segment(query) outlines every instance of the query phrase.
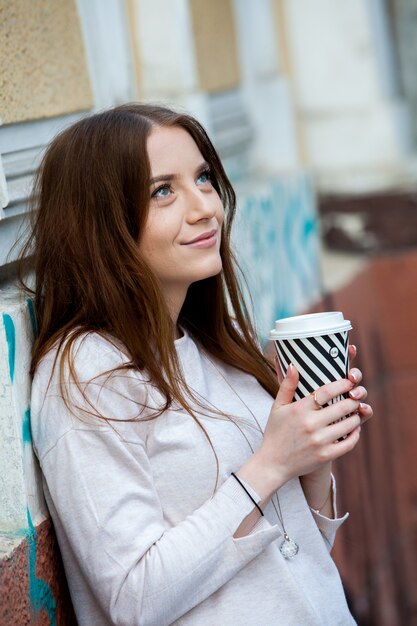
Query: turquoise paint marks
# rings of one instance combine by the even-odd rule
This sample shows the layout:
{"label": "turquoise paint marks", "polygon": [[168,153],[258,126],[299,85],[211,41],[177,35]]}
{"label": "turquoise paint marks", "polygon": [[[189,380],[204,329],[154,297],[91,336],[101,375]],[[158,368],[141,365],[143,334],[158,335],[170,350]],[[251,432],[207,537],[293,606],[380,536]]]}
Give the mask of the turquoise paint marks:
{"label": "turquoise paint marks", "polygon": [[29,298],[26,300],[32,329],[33,333],[33,337],[36,338],[37,336],[37,324],[36,319],[33,302],[32,299]]}
{"label": "turquoise paint marks", "polygon": [[28,408],[25,412],[23,417],[22,428],[22,433],[23,443],[26,444],[31,443],[32,439],[31,429],[30,414],[30,408]]}
{"label": "turquoise paint marks", "polygon": [[16,342],[16,338],[15,327],[12,319],[10,315],[3,313],[3,322],[5,330],[6,338],[8,346],[8,351],[9,369],[11,382],[13,382],[14,377],[15,361]]}
{"label": "turquoise paint marks", "polygon": [[37,534],[32,522],[29,510],[27,508],[27,516],[29,529],[27,535],[29,559],[28,567],[29,571],[29,590],[31,611],[38,614],[43,610],[47,612],[50,622],[50,626],[56,626],[56,603],[51,589],[47,583],[41,579],[36,577],[37,539]]}
{"label": "turquoise paint marks", "polygon": [[315,206],[314,190],[309,176],[299,173],[279,180],[274,180],[251,191],[242,189],[242,196],[239,200],[239,215],[233,240],[236,246],[240,263],[251,291],[255,314],[254,318],[261,336],[265,341],[269,329],[277,318],[298,314],[314,300],[320,292],[320,282],[318,223]]}
{"label": "turquoise paint marks", "polygon": [[288,222],[287,226],[288,230],[288,239],[286,242],[288,253],[288,257],[294,263],[295,274],[303,292],[308,294],[310,278],[304,266],[303,259],[303,254],[306,247],[306,243],[303,237],[303,230],[297,227],[296,220],[302,222],[302,214],[300,214],[300,200],[297,196],[295,190],[292,190],[289,200],[290,209],[287,214]]}
{"label": "turquoise paint marks", "polygon": [[304,222],[304,227],[302,235],[303,235],[303,239],[307,241],[311,235],[315,233],[317,229],[317,226],[315,221],[311,218],[307,217],[305,223]]}
{"label": "turquoise paint marks", "polygon": [[15,539],[26,538],[27,536],[27,529],[25,528],[19,528],[21,529],[11,530],[2,530],[1,532],[1,536],[4,537],[8,539]]}
{"label": "turquoise paint marks", "polygon": [[271,196],[266,196],[268,197],[262,197],[259,204],[260,212],[263,213],[263,217],[266,218],[272,211],[272,200]]}

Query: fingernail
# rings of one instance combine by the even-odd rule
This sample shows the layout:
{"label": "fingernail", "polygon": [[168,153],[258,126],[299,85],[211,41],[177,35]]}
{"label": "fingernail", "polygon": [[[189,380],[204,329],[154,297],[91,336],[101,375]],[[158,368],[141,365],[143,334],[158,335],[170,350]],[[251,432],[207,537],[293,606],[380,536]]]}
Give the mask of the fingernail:
{"label": "fingernail", "polygon": [[287,369],[286,375],[287,373],[287,375],[292,373],[293,372],[295,368],[293,364],[291,363],[290,363]]}
{"label": "fingernail", "polygon": [[352,370],[350,373],[351,378],[355,381],[355,382],[359,380],[359,372],[356,370]]}
{"label": "fingernail", "polygon": [[369,405],[365,403],[360,403],[359,406],[360,409],[364,409],[368,408]]}
{"label": "fingernail", "polygon": [[353,389],[353,390],[349,392],[350,397],[354,399],[358,398],[360,395],[360,390],[356,389]]}
{"label": "fingernail", "polygon": [[355,353],[357,350],[356,345],[352,344],[351,343],[351,347],[354,349]]}

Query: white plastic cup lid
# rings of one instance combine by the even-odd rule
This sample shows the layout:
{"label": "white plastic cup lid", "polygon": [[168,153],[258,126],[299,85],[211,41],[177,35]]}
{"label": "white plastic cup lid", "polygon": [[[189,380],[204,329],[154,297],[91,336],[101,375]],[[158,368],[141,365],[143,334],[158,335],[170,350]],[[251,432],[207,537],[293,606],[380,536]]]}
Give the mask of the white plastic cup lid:
{"label": "white plastic cup lid", "polygon": [[327,335],[351,330],[352,326],[350,320],[345,320],[342,312],[323,312],[296,316],[280,319],[275,322],[275,328],[271,330],[269,336],[270,340],[291,339]]}

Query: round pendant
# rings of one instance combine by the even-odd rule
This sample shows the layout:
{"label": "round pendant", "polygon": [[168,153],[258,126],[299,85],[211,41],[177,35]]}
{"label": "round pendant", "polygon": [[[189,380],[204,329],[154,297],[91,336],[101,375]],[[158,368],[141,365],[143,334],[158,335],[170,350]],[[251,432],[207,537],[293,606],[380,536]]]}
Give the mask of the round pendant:
{"label": "round pendant", "polygon": [[280,551],[285,558],[289,559],[294,557],[299,551],[299,547],[295,541],[290,538],[286,533],[284,539],[280,546]]}

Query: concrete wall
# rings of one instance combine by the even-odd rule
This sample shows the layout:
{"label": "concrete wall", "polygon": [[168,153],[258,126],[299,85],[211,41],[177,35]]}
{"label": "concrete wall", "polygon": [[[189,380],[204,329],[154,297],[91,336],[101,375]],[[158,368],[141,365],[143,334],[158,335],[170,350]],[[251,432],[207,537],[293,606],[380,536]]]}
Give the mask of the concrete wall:
{"label": "concrete wall", "polygon": [[327,192],[344,193],[371,191],[403,183],[407,176],[407,161],[410,157],[411,143],[411,124],[407,104],[397,84],[393,59],[393,46],[385,3],[379,0],[352,0],[348,2],[335,2],[331,0],[284,0],[282,14],[285,20],[297,115],[302,128],[307,165],[312,168],[319,189]]}
{"label": "concrete wall", "polygon": [[400,86],[403,91],[409,106],[412,122],[412,127],[414,146],[417,142],[417,84],[415,70],[417,59],[417,44],[415,35],[417,26],[417,0],[389,0],[393,22],[393,34],[396,41],[398,52],[398,64],[400,73],[399,80]]}

